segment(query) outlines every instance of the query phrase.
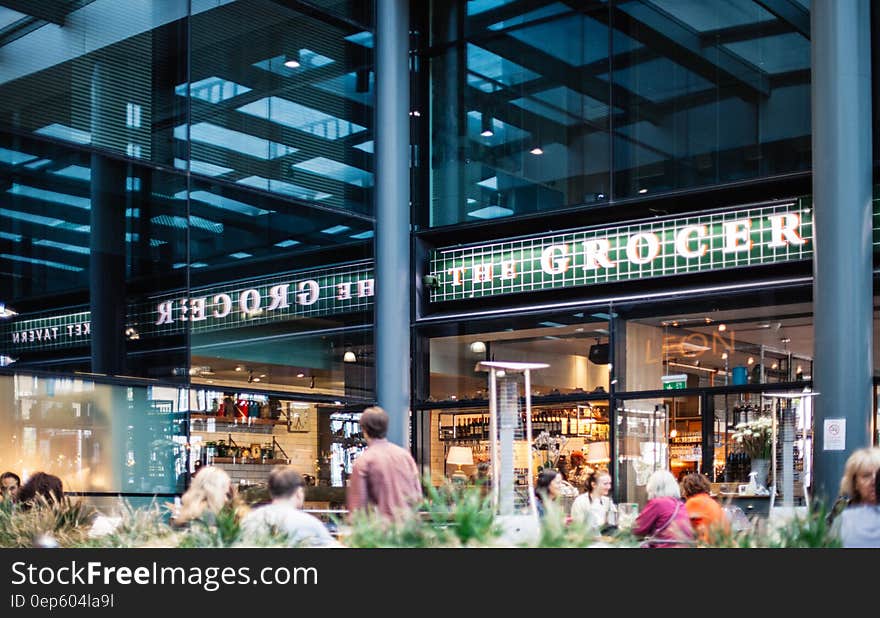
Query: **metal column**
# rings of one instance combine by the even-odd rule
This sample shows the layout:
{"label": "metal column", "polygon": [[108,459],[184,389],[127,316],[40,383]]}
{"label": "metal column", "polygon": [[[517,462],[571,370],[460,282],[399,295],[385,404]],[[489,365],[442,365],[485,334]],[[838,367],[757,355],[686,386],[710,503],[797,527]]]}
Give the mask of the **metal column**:
{"label": "metal column", "polygon": [[[815,344],[814,384],[817,396],[814,420],[814,460],[813,495],[829,504],[836,496],[846,457],[856,449],[870,444],[870,418],[872,407],[872,317],[871,132],[870,8],[868,0],[813,0],[811,15],[812,63],[812,152],[815,235],[814,282]],[[824,420],[838,418],[846,419],[845,450],[824,451]]]}
{"label": "metal column", "polygon": [[411,363],[410,340],[410,300],[412,271],[410,264],[409,96],[409,8],[407,0],[377,0],[376,29],[376,105],[375,128],[376,156],[376,307],[375,311],[376,337],[376,386],[378,402],[390,415],[389,440],[405,446],[409,444],[410,379]]}

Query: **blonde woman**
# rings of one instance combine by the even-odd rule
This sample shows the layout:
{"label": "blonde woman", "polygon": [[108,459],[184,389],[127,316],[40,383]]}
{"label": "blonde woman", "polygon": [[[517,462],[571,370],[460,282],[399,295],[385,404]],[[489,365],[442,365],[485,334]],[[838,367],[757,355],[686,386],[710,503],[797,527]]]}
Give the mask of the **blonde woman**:
{"label": "blonde woman", "polygon": [[181,505],[177,512],[173,514],[171,521],[173,525],[180,527],[187,526],[197,519],[210,524],[215,522],[217,514],[228,504],[232,504],[236,495],[235,488],[228,474],[220,468],[208,466],[200,469],[192,479],[192,483],[181,499]]}
{"label": "blonde woman", "polygon": [[840,496],[848,500],[847,506],[834,521],[834,531],[840,539],[843,547],[863,547],[880,548],[880,506],[878,506],[877,481],[880,468],[880,448],[872,447],[859,449],[853,452],[846,461],[844,473],[840,485]]}

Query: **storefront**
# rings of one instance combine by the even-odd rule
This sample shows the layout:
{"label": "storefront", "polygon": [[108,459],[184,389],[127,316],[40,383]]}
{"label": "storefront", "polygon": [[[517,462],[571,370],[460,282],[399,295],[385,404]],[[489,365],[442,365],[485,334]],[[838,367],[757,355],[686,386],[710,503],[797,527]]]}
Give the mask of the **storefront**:
{"label": "storefront", "polygon": [[[60,475],[69,491],[95,496],[118,492],[130,498],[179,494],[200,465],[223,466],[241,487],[265,481],[273,464],[290,463],[303,473],[309,486],[341,489],[311,492],[310,501],[325,506],[341,503],[354,458],[366,446],[357,424],[360,410],[373,401],[373,355],[371,330],[362,325],[372,319],[374,279],[372,262],[361,261],[200,287],[184,292],[159,294],[127,306],[125,328],[126,364],[151,368],[158,375],[178,377],[179,381],[98,375],[87,370],[97,328],[88,309],[8,315],[0,324],[1,353],[16,371],[3,376],[4,465],[26,476],[37,469]],[[186,342],[191,350],[191,361],[172,366],[176,355],[168,342]],[[70,372],[66,377],[52,373],[60,365]]]}
{"label": "storefront", "polygon": [[419,418],[425,428],[418,436],[418,449],[433,478],[451,474],[459,465],[449,465],[450,445],[469,446],[475,464],[462,466],[466,474],[475,476],[477,463],[487,457],[484,429],[487,411],[486,376],[475,365],[480,360],[545,362],[550,367],[533,372],[531,396],[536,430],[549,433],[531,452],[535,466],[554,465],[581,484],[582,470],[572,470],[572,460],[590,467],[606,467],[612,475],[616,502],[644,502],[644,486],[651,471],[666,467],[678,476],[691,471],[705,472],[721,494],[735,494],[748,479],[751,464],[735,441],[736,426],[765,414],[777,418],[775,456],[766,482],[781,484],[790,473],[792,498],[800,500],[809,485],[812,437],[810,389],[814,356],[811,277],[812,219],[809,199],[799,198],[633,222],[432,249],[426,271],[424,311],[418,322],[419,344],[426,369],[417,376]]}

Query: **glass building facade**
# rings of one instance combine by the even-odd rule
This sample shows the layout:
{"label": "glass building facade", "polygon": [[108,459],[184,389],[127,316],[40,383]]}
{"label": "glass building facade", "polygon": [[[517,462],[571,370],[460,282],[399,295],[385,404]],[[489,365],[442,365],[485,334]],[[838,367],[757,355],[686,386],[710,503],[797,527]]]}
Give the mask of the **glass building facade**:
{"label": "glass building facade", "polygon": [[[264,461],[290,460],[318,486],[341,487],[362,445],[355,420],[361,408],[376,402],[376,238],[376,106],[376,3],[327,0],[193,0],[187,3],[95,0],[54,9],[0,3],[0,352],[2,359],[0,422],[10,427],[0,451],[0,467],[27,472],[46,466],[77,492],[140,495],[180,493],[199,463],[228,463],[244,483],[265,477]],[[488,456],[482,425],[488,413],[486,374],[475,368],[480,360],[547,362],[550,367],[533,375],[537,425],[561,444],[562,465],[572,467],[572,458],[611,469],[618,501],[643,501],[645,469],[700,470],[720,484],[736,484],[743,471],[728,429],[783,400],[763,397],[768,392],[798,392],[813,382],[814,342],[810,1],[434,0],[410,3],[411,324],[412,342],[411,447],[424,473],[437,483],[450,473],[445,457],[452,444],[471,446],[476,463]],[[812,439],[809,399],[802,399],[795,429],[796,481],[809,486]]]}

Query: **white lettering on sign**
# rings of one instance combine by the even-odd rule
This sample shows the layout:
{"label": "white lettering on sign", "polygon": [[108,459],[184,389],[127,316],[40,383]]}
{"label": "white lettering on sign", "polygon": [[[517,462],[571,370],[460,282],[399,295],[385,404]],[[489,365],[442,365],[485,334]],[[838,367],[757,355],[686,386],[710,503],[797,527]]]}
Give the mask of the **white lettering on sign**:
{"label": "white lettering on sign", "polygon": [[289,288],[289,284],[280,284],[271,287],[269,291],[269,295],[271,299],[271,302],[267,310],[270,311],[277,309],[289,308],[288,300]]}
{"label": "white lettering on sign", "polygon": [[464,267],[454,267],[447,270],[448,274],[452,276],[452,285],[458,286],[462,284],[462,275],[465,269]]}
{"label": "white lettering on sign", "polygon": [[242,313],[247,314],[255,313],[260,309],[261,301],[261,297],[259,291],[255,289],[249,289],[242,292],[239,297],[239,307]]}
{"label": "white lettering on sign", "polygon": [[501,280],[510,280],[516,277],[516,261],[501,261]]}
{"label": "white lettering on sign", "polygon": [[[708,233],[706,225],[689,225],[680,229],[676,235],[675,240],[675,245],[677,253],[684,258],[695,258],[704,256],[708,250],[708,244],[699,241],[706,237]],[[691,248],[690,243],[695,240],[699,242],[695,249]]]}
{"label": "white lettering on sign", "polygon": [[750,236],[751,223],[751,219],[742,219],[734,221],[723,222],[724,241],[723,253],[733,253],[748,252],[751,248],[752,244]]}
{"label": "white lettering on sign", "polygon": [[[541,262],[542,270],[546,273],[551,275],[560,274],[565,272],[569,269],[570,260],[567,256],[569,252],[568,245],[551,245],[542,250]],[[554,256],[555,253],[559,253],[559,257]]]}
{"label": "white lettering on sign", "polygon": [[[300,306],[312,306],[321,298],[321,287],[318,281],[310,279],[296,283],[275,284],[265,288],[249,288],[240,292],[220,293],[209,296],[163,301],[158,303],[156,325],[171,324],[175,321],[182,322],[190,321],[195,322],[207,320],[209,316],[218,320],[231,316],[234,307],[240,312],[243,318],[261,313],[291,308],[291,288],[295,287],[295,303]],[[374,278],[343,282],[327,285],[335,288],[335,301],[351,301],[355,296],[362,298],[374,296]]]}
{"label": "white lettering on sign", "polygon": [[806,244],[806,240],[799,236],[797,230],[800,224],[800,218],[798,214],[794,213],[784,213],[786,214],[768,216],[771,226],[771,241],[766,245],[771,248],[781,248],[789,244],[798,246]]}
{"label": "white lettering on sign", "polygon": [[474,266],[473,281],[475,283],[492,282],[492,264],[481,264]]}
{"label": "white lettering on sign", "polygon": [[[10,334],[12,343],[15,344],[51,342],[59,341],[59,328],[58,326],[16,331]],[[66,334],[68,338],[79,337],[90,334],[90,322],[79,323],[66,325]]]}
{"label": "white lettering on sign", "polygon": [[584,264],[583,268],[586,270],[596,270],[600,267],[609,269],[614,267],[614,263],[609,259],[608,254],[610,250],[610,241],[607,239],[595,239],[584,241]]}
{"label": "white lettering on sign", "polygon": [[374,296],[374,279],[365,279],[357,282],[358,292],[358,297],[361,298],[370,297]]}
{"label": "white lettering on sign", "polygon": [[173,323],[171,315],[172,311],[173,303],[172,301],[166,301],[158,304],[157,308],[158,314],[158,319],[155,324],[157,325]]}
{"label": "white lettering on sign", "polygon": [[306,306],[314,304],[319,298],[320,289],[317,282],[313,280],[309,280],[298,283],[297,303],[300,305]]}
{"label": "white lettering on sign", "polygon": [[227,294],[218,294],[213,297],[213,303],[216,308],[212,312],[212,316],[219,319],[224,318],[231,313],[232,305],[232,298]]}
{"label": "white lettering on sign", "polygon": [[[538,266],[545,275],[564,275],[574,268],[580,270],[569,284],[578,285],[578,277],[596,278],[602,270],[612,270],[624,264],[649,265],[660,259],[675,258],[694,260],[706,259],[695,264],[695,269],[676,261],[665,263],[661,272],[666,273],[670,265],[673,272],[723,268],[726,264],[724,259],[708,262],[709,253],[744,255],[762,262],[773,261],[774,255],[769,251],[752,256],[751,251],[759,241],[766,250],[776,250],[804,246],[810,242],[810,236],[802,233],[802,220],[809,211],[781,212],[777,206],[761,210],[766,214],[727,220],[703,218],[707,223],[696,223],[684,218],[678,223],[663,223],[652,229],[642,224],[642,231],[630,232],[630,226],[611,227],[602,238],[602,232],[586,231],[567,234],[570,242],[560,242],[562,236],[538,238],[528,247],[521,248],[523,258],[516,260],[510,259],[511,246],[508,242],[471,249],[471,254],[458,248],[437,250],[439,256],[448,255],[458,266],[443,265],[434,275],[439,275],[445,286],[458,289],[467,282],[480,283],[489,282],[498,277],[507,281],[516,279],[523,273],[534,273]],[[808,256],[800,252],[792,254],[779,254],[779,260],[798,259]],[[544,282],[533,278],[522,283],[526,290]],[[490,293],[504,293],[506,286],[491,289]],[[598,237],[578,238],[581,234],[598,235]],[[613,274],[609,273],[608,281],[613,280]],[[497,261],[487,262],[497,255]],[[446,290],[457,294],[461,290]]]}
{"label": "white lettering on sign", "polygon": [[[660,241],[656,234],[648,232],[640,232],[631,236],[627,242],[626,249],[627,256],[630,262],[639,265],[647,264],[654,260],[659,254],[660,250]],[[647,249],[647,253],[643,256],[639,247],[643,241]]]}
{"label": "white lettering on sign", "polygon": [[206,297],[202,297],[198,298],[190,299],[190,321],[194,322],[206,320],[207,319],[206,310]]}

